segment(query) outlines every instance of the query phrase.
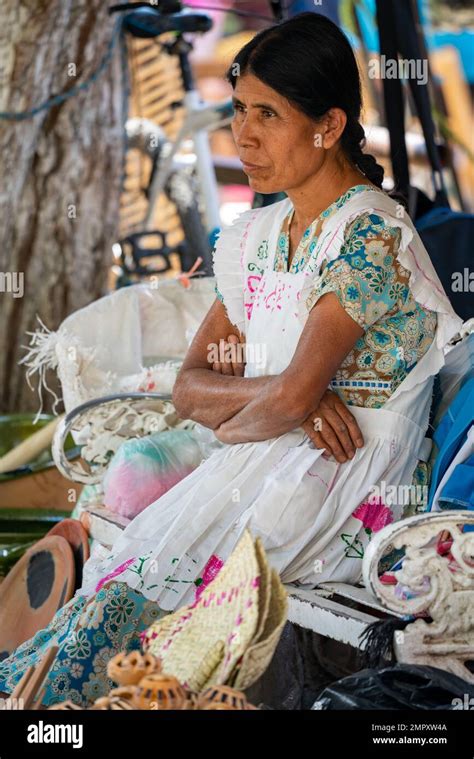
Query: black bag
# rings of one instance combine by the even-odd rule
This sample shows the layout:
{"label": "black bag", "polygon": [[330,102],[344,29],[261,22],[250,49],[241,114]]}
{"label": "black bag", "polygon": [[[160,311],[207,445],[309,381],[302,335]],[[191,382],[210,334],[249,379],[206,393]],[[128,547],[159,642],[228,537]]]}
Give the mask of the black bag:
{"label": "black bag", "polygon": [[419,665],[397,664],[380,669],[367,669],[332,683],[321,692],[312,708],[327,710],[353,709],[378,710],[396,709],[427,710],[431,711],[471,709],[474,705],[474,686],[456,675],[437,668]]}
{"label": "black bag", "polygon": [[[408,198],[410,214],[455,311],[464,320],[474,317],[474,271],[470,270],[474,248],[474,214],[451,211],[444,183],[439,152],[435,137],[435,131],[431,112],[428,86],[413,78],[408,80],[414,104],[422,127],[433,178],[434,200],[430,200],[422,191],[410,185],[408,159],[405,140],[404,127],[403,89],[399,78],[384,78],[383,83],[386,120],[390,135],[391,159],[396,189]],[[411,0],[376,0],[381,55],[396,60],[398,52],[405,60],[423,60],[421,33],[415,17]]]}

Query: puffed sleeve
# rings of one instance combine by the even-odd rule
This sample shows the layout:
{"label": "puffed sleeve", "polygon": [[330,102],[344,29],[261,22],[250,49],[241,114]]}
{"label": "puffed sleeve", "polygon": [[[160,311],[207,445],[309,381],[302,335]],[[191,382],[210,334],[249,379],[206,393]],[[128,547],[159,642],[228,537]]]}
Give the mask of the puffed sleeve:
{"label": "puffed sleeve", "polygon": [[336,295],[341,305],[354,321],[365,330],[390,311],[399,300],[405,300],[409,295],[407,283],[400,282],[395,265],[400,241],[400,228],[391,227],[386,220],[374,213],[363,213],[347,226],[343,243],[337,257],[324,263],[318,276],[316,276],[305,302],[306,308],[309,312],[324,294],[332,292]]}
{"label": "puffed sleeve", "polygon": [[234,325],[244,334],[246,314],[244,302],[244,267],[247,239],[250,227],[261,209],[251,209],[240,214],[231,226],[223,227],[218,234],[213,253],[213,263],[216,282],[215,289],[216,295],[224,305],[230,322]]}

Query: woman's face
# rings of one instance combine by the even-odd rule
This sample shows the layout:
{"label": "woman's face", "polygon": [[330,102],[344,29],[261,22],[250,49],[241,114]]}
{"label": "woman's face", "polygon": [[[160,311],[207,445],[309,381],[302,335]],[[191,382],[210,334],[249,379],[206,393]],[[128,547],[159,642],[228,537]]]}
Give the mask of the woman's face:
{"label": "woman's face", "polygon": [[318,131],[316,123],[294,107],[289,101],[252,74],[248,73],[238,77],[233,94],[233,99],[235,112],[232,127],[233,135],[244,170],[249,179],[249,184],[253,190],[264,193],[287,191],[300,186],[309,178],[315,174],[322,163],[324,151],[316,135]]}

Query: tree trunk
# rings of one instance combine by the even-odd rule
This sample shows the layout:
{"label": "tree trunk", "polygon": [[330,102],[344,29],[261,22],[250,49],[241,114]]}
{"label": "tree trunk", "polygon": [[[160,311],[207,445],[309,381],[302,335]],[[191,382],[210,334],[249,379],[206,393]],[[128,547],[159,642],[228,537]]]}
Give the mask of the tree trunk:
{"label": "tree trunk", "polygon": [[[0,121],[0,409],[4,411],[38,410],[38,397],[26,384],[24,367],[18,365],[28,339],[25,333],[38,327],[37,314],[49,329],[55,330],[66,316],[104,294],[108,269],[111,263],[111,246],[117,235],[124,148],[122,121],[123,93],[118,43],[107,67],[90,87],[67,100],[24,121]],[[69,90],[89,77],[105,54],[114,27],[114,19],[109,17],[105,0],[3,0],[0,30],[0,111],[17,112],[31,109],[53,95]]]}

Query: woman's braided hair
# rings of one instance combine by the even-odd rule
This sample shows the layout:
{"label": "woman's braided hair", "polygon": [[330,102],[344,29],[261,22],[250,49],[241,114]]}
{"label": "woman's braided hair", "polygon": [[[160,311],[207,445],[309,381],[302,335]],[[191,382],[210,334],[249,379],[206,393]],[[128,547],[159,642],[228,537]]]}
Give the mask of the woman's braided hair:
{"label": "woman's braided hair", "polygon": [[342,147],[351,162],[358,167],[361,172],[375,185],[381,188],[384,175],[384,168],[378,163],[373,155],[363,152],[362,148],[365,144],[365,134],[364,129],[358,120],[349,118],[341,138]]}
{"label": "woman's braided hair", "polygon": [[363,152],[365,133],[359,120],[362,106],[360,78],[356,60],[349,42],[341,30],[329,18],[317,13],[305,12],[281,23],[262,30],[239,51],[226,73],[227,80],[235,87],[238,76],[248,71],[286,98],[310,118],[318,122],[332,106],[340,108],[346,113],[347,122],[341,137],[341,146],[346,156],[374,185],[381,187],[384,174],[384,169],[373,156]]}

